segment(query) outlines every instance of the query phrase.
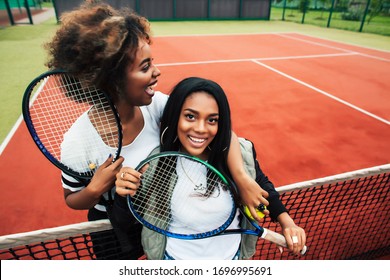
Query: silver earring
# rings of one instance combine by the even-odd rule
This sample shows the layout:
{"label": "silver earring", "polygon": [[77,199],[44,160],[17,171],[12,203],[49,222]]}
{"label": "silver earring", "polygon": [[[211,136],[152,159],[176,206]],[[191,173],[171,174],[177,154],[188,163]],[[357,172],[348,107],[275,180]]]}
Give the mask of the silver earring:
{"label": "silver earring", "polygon": [[160,137],[160,142],[162,146],[163,144],[163,138],[165,133],[168,128],[167,126],[163,131]]}

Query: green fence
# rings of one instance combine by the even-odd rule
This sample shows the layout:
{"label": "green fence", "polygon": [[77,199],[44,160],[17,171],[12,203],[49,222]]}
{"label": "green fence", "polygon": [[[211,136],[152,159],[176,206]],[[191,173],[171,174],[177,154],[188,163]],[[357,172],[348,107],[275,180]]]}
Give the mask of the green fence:
{"label": "green fence", "polygon": [[42,0],[0,0],[0,26],[4,25],[5,18],[7,18],[10,25],[16,24],[16,20],[27,18],[25,22],[18,22],[23,23],[33,24],[33,20],[30,8],[36,9],[40,9],[43,7],[41,6]]}
{"label": "green fence", "polygon": [[373,33],[390,36],[390,0],[276,0],[272,2],[271,19],[288,21],[306,24],[311,24],[323,27],[343,29],[353,31]]}
{"label": "green fence", "polygon": [[[270,9],[271,5],[271,0],[101,0],[104,2],[116,8],[127,7],[133,9],[139,14],[151,20],[164,20],[168,21],[177,20],[255,20],[260,19],[265,20],[269,20]],[[57,20],[59,20],[62,13],[78,6],[83,0],[53,0],[53,4],[57,15]]]}
{"label": "green fence", "polygon": [[[294,22],[302,24],[309,24],[329,28],[343,29],[357,32],[372,33],[390,36],[390,0],[271,0],[272,5],[266,3],[270,0],[198,0],[193,2],[196,8],[202,3],[209,3],[201,6],[208,7],[213,3],[216,12],[212,15],[210,8],[204,9],[216,19],[220,18],[239,19],[263,19],[280,20]],[[171,0],[167,1],[163,0],[126,0],[106,0],[109,4],[120,6],[124,3],[131,6],[132,5],[153,20],[155,11],[141,5],[148,2],[159,3],[167,6],[176,7],[174,4],[190,3],[190,0]],[[49,0],[0,0],[0,10],[6,10],[6,2],[8,2],[11,8],[9,12],[24,6],[26,1],[30,7],[40,8],[42,2],[53,2]],[[59,11],[71,9],[76,4],[80,4],[84,0],[56,0]],[[239,8],[239,16],[231,16],[231,14],[220,16],[221,11],[232,12],[226,8],[235,5]],[[181,10],[173,9],[176,20],[186,18],[180,14]],[[198,15],[198,17],[192,15],[192,17],[187,15],[190,20],[195,18],[200,19],[210,19],[210,16]],[[243,7],[247,8],[252,14],[242,14],[244,10]],[[188,7],[182,12],[192,11],[197,9]],[[218,7],[224,7],[223,11]],[[162,16],[155,16],[161,19]],[[61,14],[57,12],[57,16]]]}
{"label": "green fence", "polygon": [[[6,3],[7,1],[10,7],[11,8],[16,8],[20,9],[24,7],[25,5],[25,0],[1,0],[0,3],[0,10],[4,10],[8,7],[6,7]],[[38,0],[27,0],[28,5],[31,7],[40,7],[40,5],[42,1]]]}

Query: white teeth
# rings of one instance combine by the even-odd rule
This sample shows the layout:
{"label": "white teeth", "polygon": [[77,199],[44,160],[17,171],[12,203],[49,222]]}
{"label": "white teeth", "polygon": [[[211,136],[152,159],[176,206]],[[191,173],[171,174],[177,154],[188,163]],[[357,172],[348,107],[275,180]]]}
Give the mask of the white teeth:
{"label": "white teeth", "polygon": [[156,83],[152,85],[148,87],[147,87],[145,91],[149,94],[151,95],[154,94],[155,90],[154,92],[154,89],[157,85],[157,83]]}
{"label": "white teeth", "polygon": [[191,140],[197,143],[201,143],[205,142],[205,139],[201,139],[197,138],[189,137]]}
{"label": "white teeth", "polygon": [[147,87],[145,91],[149,94],[151,95],[154,94],[154,90],[150,87],[148,87],[148,89]]}

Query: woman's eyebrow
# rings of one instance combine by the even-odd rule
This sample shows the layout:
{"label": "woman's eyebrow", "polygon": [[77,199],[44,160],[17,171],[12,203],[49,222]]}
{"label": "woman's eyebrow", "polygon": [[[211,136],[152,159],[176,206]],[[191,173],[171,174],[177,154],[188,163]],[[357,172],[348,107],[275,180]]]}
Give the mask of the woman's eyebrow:
{"label": "woman's eyebrow", "polygon": [[142,60],[139,65],[140,66],[142,66],[144,63],[149,62],[152,60],[149,58],[145,58],[147,59]]}
{"label": "woman's eyebrow", "polygon": [[[183,111],[188,111],[195,114],[199,114],[199,111],[195,110],[191,108],[184,108]],[[212,113],[210,114],[208,115],[210,116],[219,116],[219,113]]]}

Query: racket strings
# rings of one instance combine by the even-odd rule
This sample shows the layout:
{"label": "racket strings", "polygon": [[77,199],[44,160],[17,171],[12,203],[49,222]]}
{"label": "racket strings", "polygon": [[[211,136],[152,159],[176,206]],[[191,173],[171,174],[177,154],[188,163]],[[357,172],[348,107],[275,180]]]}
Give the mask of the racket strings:
{"label": "racket strings", "polygon": [[[83,82],[65,74],[53,74],[43,78],[32,88],[30,96],[29,114],[36,133],[46,150],[58,161],[62,163],[70,169],[85,176],[93,176],[96,167],[106,160],[109,154],[115,153],[119,146],[120,139],[116,116],[111,107],[109,102],[103,93],[93,87],[84,86]],[[84,130],[81,126],[77,127],[76,123],[82,118],[85,125],[90,126]]]}
{"label": "racket strings", "polygon": [[60,114],[57,112],[64,112],[64,104],[58,100],[60,100],[58,95],[63,92],[63,87],[56,77],[45,77],[35,88],[34,100],[32,99],[30,107],[30,115],[36,132],[46,148],[50,151],[53,156],[60,159],[60,147],[62,140],[63,131],[64,127],[69,128],[73,122],[66,114]]}
{"label": "racket strings", "polygon": [[[158,158],[148,162],[147,170],[143,174],[141,185],[135,196],[131,198],[131,205],[136,214],[140,216],[142,220],[159,229],[173,234],[188,235],[193,235],[213,231],[217,228],[224,226],[227,221],[231,216],[233,204],[233,199],[230,193],[225,192],[225,196],[220,196],[225,189],[226,184],[221,180],[220,176],[209,170],[200,162],[186,158],[184,166],[180,162],[181,158],[174,156],[167,156]],[[212,184],[214,191],[208,195],[208,190]],[[225,199],[226,204],[218,205],[221,199]],[[214,221],[211,223],[207,222],[210,220]]]}
{"label": "racket strings", "polygon": [[66,88],[65,93],[68,97],[73,98],[77,103],[91,104],[91,109],[89,112],[89,116],[90,120],[103,140],[108,146],[118,148],[118,139],[119,135],[115,117],[108,101],[104,94],[94,87],[87,86],[85,81],[76,79],[70,76],[61,76],[63,86]]}
{"label": "racket strings", "polygon": [[173,191],[172,186],[175,182],[176,176],[174,172],[175,160],[176,159],[168,158],[158,159],[148,162],[146,171],[143,173],[143,177],[140,188],[138,190],[136,195],[132,199],[135,210],[141,215],[143,219],[149,223],[162,229],[167,229],[170,222],[170,208],[171,196]]}

